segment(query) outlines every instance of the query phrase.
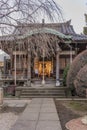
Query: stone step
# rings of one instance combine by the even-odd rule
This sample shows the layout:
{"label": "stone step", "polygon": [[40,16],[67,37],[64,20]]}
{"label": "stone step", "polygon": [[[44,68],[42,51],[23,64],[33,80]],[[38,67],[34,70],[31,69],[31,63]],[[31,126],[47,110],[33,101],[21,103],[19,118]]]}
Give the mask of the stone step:
{"label": "stone step", "polygon": [[60,93],[56,93],[52,92],[54,93],[50,92],[52,93],[48,92],[44,91],[45,92],[41,92],[33,93],[35,92],[29,93],[21,93],[21,96],[19,97],[66,97],[64,92]]}
{"label": "stone step", "polygon": [[21,91],[26,93],[39,92],[53,92],[57,93],[58,91],[58,93],[65,92],[64,90],[51,90],[53,89],[49,90],[47,89],[43,90],[39,90],[41,89],[37,90],[36,89],[34,90],[23,90]]}
{"label": "stone step", "polygon": [[40,94],[46,94],[44,93],[53,94],[64,94],[66,92],[62,91],[64,92],[55,92],[43,91],[38,91],[36,92],[22,92],[22,94],[37,94],[35,93]]}
{"label": "stone step", "polygon": [[55,96],[56,95],[61,96],[65,96],[65,94],[63,93],[23,93],[20,95],[27,95],[25,96],[32,95],[39,95],[37,96],[42,95],[54,95]]}
{"label": "stone step", "polygon": [[54,87],[46,86],[42,87],[44,86],[37,87],[39,86],[35,87],[37,86],[33,87],[22,87],[20,86],[15,89],[29,90],[39,90],[37,89],[42,90],[65,90],[66,88],[67,87],[58,86],[60,87],[55,87],[53,86]]}
{"label": "stone step", "polygon": [[56,91],[58,92],[52,91],[54,92],[46,91],[38,91],[34,92],[36,91],[28,92],[23,91],[22,94],[37,94],[35,93],[40,94],[46,94],[44,93],[53,94],[64,94],[66,92],[64,91],[60,92]]}
{"label": "stone step", "polygon": [[20,96],[20,98],[65,98],[65,96],[57,96],[59,95],[55,96],[57,95],[53,96],[55,95],[51,95],[49,96],[50,95],[43,96],[45,95],[37,96],[33,96],[35,95],[29,96],[30,95],[26,96],[22,96],[24,95]]}
{"label": "stone step", "polygon": [[15,91],[18,91],[20,95],[17,96],[22,97],[26,97],[27,98],[36,96],[34,97],[66,97],[65,90],[67,88],[63,87],[41,87],[37,88],[27,87],[20,87],[15,89],[17,90]]}
{"label": "stone step", "polygon": [[[50,86],[46,87],[48,86],[44,87],[38,87],[34,86],[36,87],[26,87],[25,90],[35,90],[33,89],[39,90],[37,89],[42,90],[47,90],[45,89],[52,90],[63,90],[67,88],[63,87],[48,87]],[[23,90],[23,87],[22,88]]]}

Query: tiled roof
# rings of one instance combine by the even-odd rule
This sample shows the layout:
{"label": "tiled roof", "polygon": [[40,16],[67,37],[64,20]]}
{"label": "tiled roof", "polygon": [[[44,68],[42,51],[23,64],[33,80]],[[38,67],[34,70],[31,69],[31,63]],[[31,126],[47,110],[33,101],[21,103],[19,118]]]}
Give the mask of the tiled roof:
{"label": "tiled roof", "polygon": [[27,32],[21,36],[18,37],[19,39],[23,39],[29,36],[31,36],[35,34],[41,34],[46,33],[56,35],[63,39],[71,39],[71,36],[66,35],[53,29],[48,28],[44,27],[42,28],[34,29]]}
{"label": "tiled roof", "polygon": [[23,34],[30,30],[32,30],[36,28],[38,28],[36,29],[44,27],[53,29],[64,34],[76,34],[74,30],[72,25],[70,25],[70,21],[66,21],[68,22],[60,23],[45,23],[44,25],[41,23],[37,23],[23,24],[19,24],[15,30],[14,30],[13,34]]}
{"label": "tiled roof", "polygon": [[74,34],[76,35],[72,35],[72,39],[75,41],[87,41],[87,36],[82,34]]}
{"label": "tiled roof", "polygon": [[[71,36],[73,40],[78,41],[80,41],[87,40],[87,36],[82,34],[77,34],[74,30],[73,26],[71,24],[71,20],[68,21],[63,23],[48,23],[44,24],[44,27],[54,29],[59,32],[66,35],[70,35]],[[37,28],[41,28],[43,26],[42,23],[36,23],[34,24],[19,24],[17,28],[16,30],[15,28],[14,34],[23,34],[29,30],[31,30]]]}
{"label": "tiled roof", "polygon": [[15,39],[15,37],[22,38],[27,36],[25,35],[30,35],[33,33],[33,29],[34,31],[36,30],[40,30],[41,28],[45,28],[45,33],[46,31],[46,30],[50,32],[51,34],[51,32],[56,34],[59,35],[61,34],[61,38],[64,34],[65,37],[70,36],[72,37],[72,40],[80,42],[83,41],[87,41],[87,36],[82,34],[77,34],[74,30],[73,26],[71,24],[71,20],[63,23],[45,23],[44,25],[41,23],[32,23],[28,24],[24,23],[26,24],[20,24],[22,23],[18,24],[18,25],[15,29],[12,35],[0,37],[0,40],[5,40],[3,39],[7,40],[11,40],[10,41]]}

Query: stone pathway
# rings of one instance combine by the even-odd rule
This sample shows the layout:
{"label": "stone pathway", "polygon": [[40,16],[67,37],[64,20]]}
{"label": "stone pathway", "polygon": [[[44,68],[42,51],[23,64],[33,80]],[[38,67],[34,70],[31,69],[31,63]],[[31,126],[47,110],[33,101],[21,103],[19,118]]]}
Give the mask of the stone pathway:
{"label": "stone pathway", "polygon": [[18,100],[11,99],[7,100],[9,99],[6,100],[5,98],[3,103],[6,107],[6,105],[9,107],[25,107],[25,105],[30,103],[32,101],[30,100],[22,100],[16,99]]}
{"label": "stone pathway", "polygon": [[39,98],[38,99],[36,98],[32,100],[31,103],[28,104],[28,105],[22,114],[16,122],[12,127],[11,130],[62,130],[61,127],[58,115],[57,114],[56,108],[54,102],[52,98],[41,98],[43,99]]}

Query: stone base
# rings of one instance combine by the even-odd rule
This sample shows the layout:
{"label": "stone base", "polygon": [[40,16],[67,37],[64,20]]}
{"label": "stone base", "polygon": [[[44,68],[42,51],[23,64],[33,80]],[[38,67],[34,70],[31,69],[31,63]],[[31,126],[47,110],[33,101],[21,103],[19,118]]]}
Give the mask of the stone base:
{"label": "stone base", "polygon": [[26,84],[27,87],[31,87],[31,81],[29,79]]}
{"label": "stone base", "polygon": [[42,86],[46,85],[45,84],[45,80],[42,80]]}
{"label": "stone base", "polygon": [[59,80],[57,81],[56,82],[56,86],[60,86],[60,84]]}

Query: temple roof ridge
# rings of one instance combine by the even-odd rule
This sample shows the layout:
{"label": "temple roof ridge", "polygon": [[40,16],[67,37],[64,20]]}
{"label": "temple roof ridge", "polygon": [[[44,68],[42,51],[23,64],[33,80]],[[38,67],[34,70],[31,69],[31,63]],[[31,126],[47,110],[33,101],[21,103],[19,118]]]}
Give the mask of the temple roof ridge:
{"label": "temple roof ridge", "polygon": [[60,38],[67,39],[71,39],[71,36],[63,34],[64,33],[59,32],[56,30],[50,28],[44,27],[40,28],[37,28],[29,31],[23,35],[18,37],[20,38],[21,37],[22,38],[30,36],[37,34],[40,34],[43,33],[41,34],[46,33],[56,35],[60,37]]}
{"label": "temple roof ridge", "polygon": [[[54,33],[54,31],[57,35],[59,32],[59,35],[62,34],[61,36],[65,35],[66,36],[71,36],[74,41],[85,41],[86,43],[87,39],[87,36],[83,34],[77,34],[74,29],[72,24],[71,23],[71,18],[70,20],[60,23],[44,23],[44,25],[41,23],[29,23],[24,26],[25,23],[22,23],[24,25],[21,26],[20,24],[21,24],[20,22],[19,24],[18,22],[19,26],[17,26],[12,34],[13,35],[9,35],[5,37],[6,36],[0,37],[0,39],[4,40],[4,38],[11,40],[15,38],[16,36],[21,37],[19,36],[23,37],[29,33],[30,34],[29,32],[33,33],[31,32],[39,29],[40,31],[42,27],[43,28],[44,26],[43,32],[45,28],[45,32],[48,31]],[[37,30],[36,33],[38,33]]]}
{"label": "temple roof ridge", "polygon": [[33,30],[35,28],[40,28],[44,26],[45,27],[54,29],[66,35],[71,34],[76,34],[76,32],[74,30],[73,26],[71,24],[71,18],[70,20],[58,23],[44,23],[44,25],[41,23],[18,23],[18,27],[17,25],[13,33],[14,34],[23,34],[29,30]]}

